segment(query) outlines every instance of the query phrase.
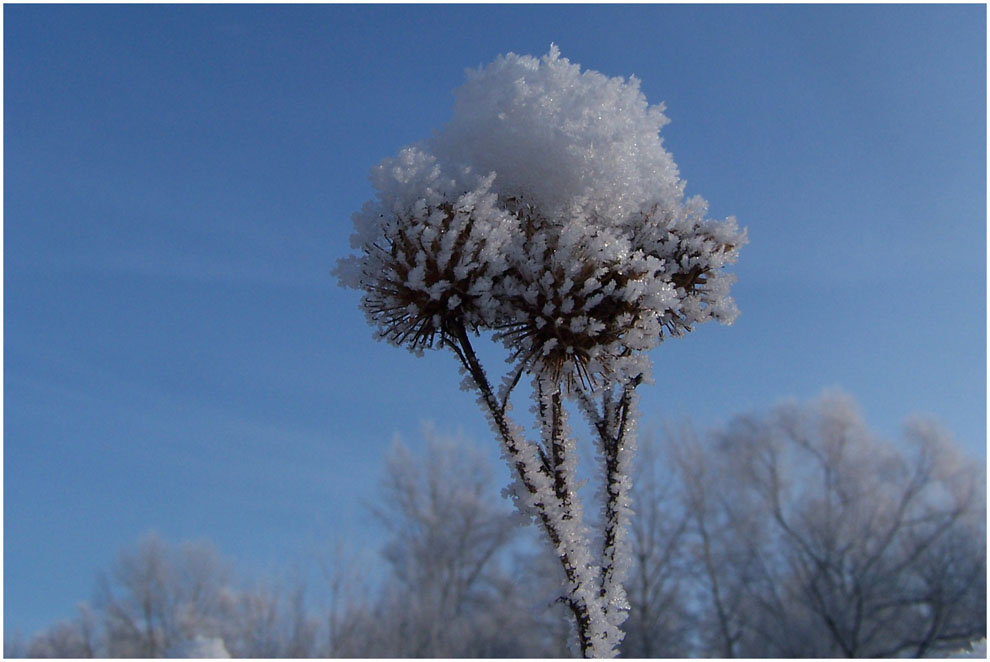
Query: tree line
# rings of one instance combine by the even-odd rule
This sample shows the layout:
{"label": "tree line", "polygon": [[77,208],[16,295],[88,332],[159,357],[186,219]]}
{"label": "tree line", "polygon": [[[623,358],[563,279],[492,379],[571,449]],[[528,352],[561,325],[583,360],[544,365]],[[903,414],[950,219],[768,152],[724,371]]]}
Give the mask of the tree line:
{"label": "tree line", "polygon": [[[916,657],[946,654],[986,635],[986,482],[984,462],[968,459],[948,432],[928,420],[910,419],[900,440],[889,441],[869,430],[849,396],[827,394],[812,402],[780,404],[769,412],[737,416],[719,430],[699,431],[690,425],[670,426],[654,438],[643,439],[633,483],[633,517],[627,587],[630,610],[620,651],[624,657]],[[565,657],[575,652],[574,636],[559,610],[566,609],[560,566],[493,488],[492,466],[476,446],[429,432],[425,450],[418,455],[397,441],[389,452],[373,513],[385,533],[380,577],[362,577],[344,554],[326,554],[308,579],[244,582],[235,578],[230,565],[209,543],[170,544],[152,533],[122,553],[98,582],[93,599],[79,605],[76,615],[28,638],[5,637],[6,657],[164,657],[195,637],[218,638],[233,657]]]}

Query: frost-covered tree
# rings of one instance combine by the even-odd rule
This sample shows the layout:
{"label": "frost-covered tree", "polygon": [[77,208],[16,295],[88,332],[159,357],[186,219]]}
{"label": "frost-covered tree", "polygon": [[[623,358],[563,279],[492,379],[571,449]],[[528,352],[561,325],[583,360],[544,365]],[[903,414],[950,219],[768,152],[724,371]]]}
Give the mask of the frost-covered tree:
{"label": "frost-covered tree", "polygon": [[387,457],[381,504],[373,512],[389,534],[384,553],[391,570],[379,608],[382,616],[371,654],[386,657],[511,657],[525,655],[526,651],[505,646],[504,630],[512,628],[518,618],[517,602],[510,606],[499,594],[507,574],[500,568],[507,548],[519,530],[510,514],[491,500],[491,470],[484,455],[462,442],[443,438],[428,430],[426,452],[419,458],[397,439]]}
{"label": "frost-covered tree", "polygon": [[5,645],[4,657],[59,658],[96,658],[101,649],[94,612],[87,604],[82,603],[77,606],[77,615],[71,620],[61,621],[33,638],[25,651],[8,650]]}
{"label": "frost-covered tree", "polygon": [[660,446],[649,434],[640,446],[633,474],[634,483],[632,497],[637,509],[630,526],[631,568],[626,582],[630,610],[620,651],[623,658],[681,658],[690,656],[692,636],[697,628],[696,619],[690,609],[691,569],[687,562],[689,539],[690,514],[681,502],[680,481],[676,464],[660,460]]}
{"label": "frost-covered tree", "polygon": [[918,418],[908,423],[904,441],[897,444],[872,433],[847,395],[827,394],[811,403],[783,403],[770,413],[737,416],[724,429],[700,436],[685,428],[668,436],[683,511],[688,517],[685,578],[695,586],[700,655],[722,657],[916,657],[944,655],[986,635],[986,477],[982,465],[964,457],[954,439],[940,427]]}
{"label": "frost-covered tree", "polygon": [[[470,74],[457,92],[452,120],[427,140],[404,148],[371,171],[376,197],[354,215],[353,255],[340,260],[335,271],[343,284],[363,291],[362,306],[380,338],[418,353],[429,348],[450,348],[492,426],[516,480],[510,492],[520,510],[539,524],[559,558],[566,580],[562,599],[573,613],[580,649],[585,656],[614,656],[628,605],[621,582],[627,566],[625,532],[629,516],[629,467],[635,447],[636,388],[650,377],[647,352],[668,336],[679,336],[710,319],[730,323],[738,313],[728,291],[734,277],[722,271],[746,240],[733,219],[711,220],[701,197],[685,199],[683,182],[658,133],[667,122],[662,106],[649,106],[636,79],[611,78],[569,62],[554,46],[542,59],[509,54]],[[574,400],[591,425],[602,467],[601,495],[604,528],[595,547],[583,519],[575,475],[577,452],[566,422],[565,399]],[[528,440],[510,416],[510,396],[525,374],[532,379],[539,441]],[[507,348],[512,366],[501,381],[493,384],[480,361],[471,337],[489,333]]]}
{"label": "frost-covered tree", "polygon": [[173,646],[200,636],[214,637],[219,635],[220,623],[224,620],[227,598],[227,567],[214,548],[207,543],[187,543],[175,548],[152,533],[142,538],[135,548],[121,552],[110,574],[100,578],[97,608],[103,613],[107,648],[106,655],[110,657],[160,657]]}

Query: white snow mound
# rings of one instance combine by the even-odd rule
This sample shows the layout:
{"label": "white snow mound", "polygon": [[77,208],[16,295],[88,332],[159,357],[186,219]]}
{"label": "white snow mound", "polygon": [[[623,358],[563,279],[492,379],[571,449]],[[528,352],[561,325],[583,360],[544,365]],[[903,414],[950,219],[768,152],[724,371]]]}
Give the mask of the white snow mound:
{"label": "white snow mound", "polygon": [[192,639],[182,642],[171,647],[166,653],[166,657],[172,658],[195,659],[225,659],[231,657],[225,646],[222,638],[214,637],[197,636]]}

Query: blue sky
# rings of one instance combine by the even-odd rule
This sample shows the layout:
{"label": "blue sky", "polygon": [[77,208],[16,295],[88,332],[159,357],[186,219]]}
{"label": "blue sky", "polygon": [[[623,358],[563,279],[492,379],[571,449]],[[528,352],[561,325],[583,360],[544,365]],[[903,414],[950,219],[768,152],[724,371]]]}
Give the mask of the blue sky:
{"label": "blue sky", "polygon": [[371,193],[368,168],[444,123],[464,72],[506,51],[542,55],[553,41],[570,60],[610,75],[637,75],[650,103],[666,102],[671,123],[662,132],[691,193],[709,199],[712,216],[736,215],[752,241],[741,253],[735,297],[743,314],[732,328],[710,325],[654,351],[656,384],[642,389],[643,428],[688,416],[703,428],[786,397],[812,398],[826,388],[841,387],[858,399],[869,422],[883,434],[896,435],[904,418],[917,411],[936,417],[979,459],[986,455],[986,8],[982,6],[45,6],[4,6],[4,626],[28,633],[71,614],[75,602],[91,598],[96,572],[109,566],[117,550],[152,528],[171,540],[208,538],[247,568],[279,567],[337,539],[372,550],[379,544],[361,503],[372,500],[386,450],[396,433],[415,446],[425,421],[495,446],[472,396],[459,390],[454,357],[437,352],[420,358],[373,340],[354,292],[339,289],[328,271],[347,250],[351,215]]}

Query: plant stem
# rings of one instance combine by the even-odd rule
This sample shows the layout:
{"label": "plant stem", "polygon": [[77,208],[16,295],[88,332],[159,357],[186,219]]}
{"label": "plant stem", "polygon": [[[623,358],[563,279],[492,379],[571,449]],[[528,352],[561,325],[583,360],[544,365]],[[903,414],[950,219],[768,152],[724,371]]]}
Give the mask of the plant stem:
{"label": "plant stem", "polygon": [[[455,353],[469,373],[483,401],[502,440],[511,464],[514,468],[522,484],[529,493],[540,498],[534,500],[533,505],[542,526],[557,553],[566,577],[570,593],[564,599],[573,613],[582,655],[586,658],[593,657],[595,652],[592,636],[592,609],[601,608],[597,601],[589,604],[584,596],[593,594],[582,585],[582,575],[568,551],[562,545],[565,541],[561,531],[550,513],[550,507],[555,506],[562,516],[569,512],[557,489],[553,470],[545,454],[540,450],[542,462],[535,466],[529,461],[513,431],[504,409],[500,406],[463,325],[457,325],[452,330],[458,347]],[[547,490],[540,490],[538,482],[545,482],[538,477],[540,473],[549,484]],[[562,423],[562,410],[557,392],[556,396],[560,413],[554,420]]]}
{"label": "plant stem", "polygon": [[611,390],[606,390],[602,397],[601,414],[586,393],[578,392],[578,400],[586,417],[599,436],[601,451],[605,465],[604,499],[605,515],[599,594],[603,601],[603,608],[607,614],[614,605],[622,603],[621,577],[618,577],[617,559],[621,543],[620,535],[627,525],[625,511],[619,507],[628,497],[629,483],[622,480],[628,473],[621,456],[629,442],[627,438],[634,416],[635,390],[642,381],[642,374],[624,384],[618,403],[614,399]]}

